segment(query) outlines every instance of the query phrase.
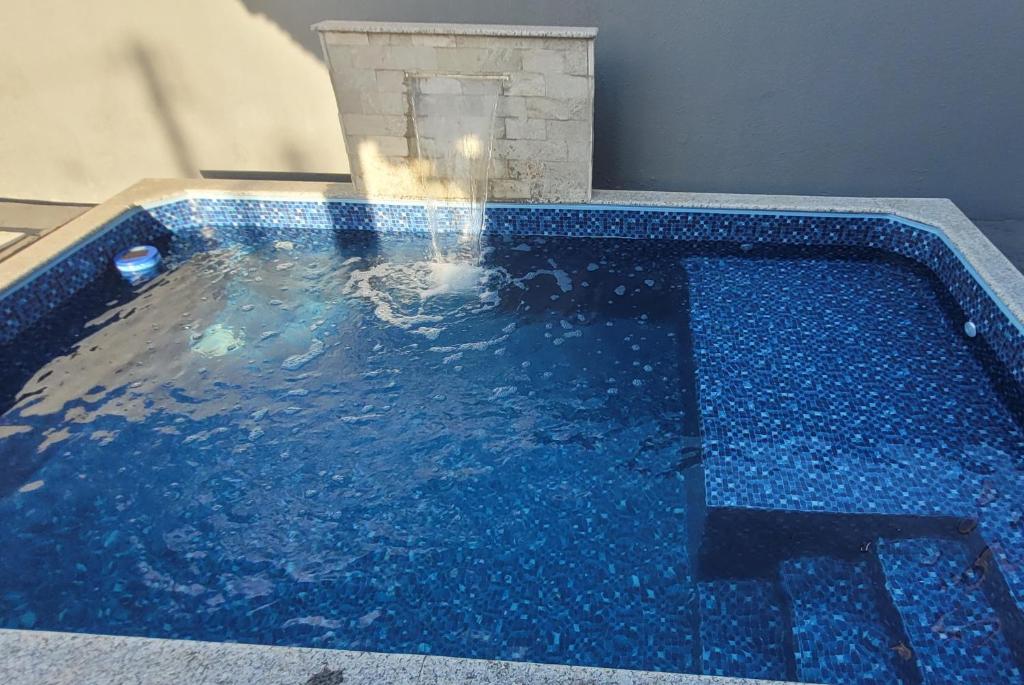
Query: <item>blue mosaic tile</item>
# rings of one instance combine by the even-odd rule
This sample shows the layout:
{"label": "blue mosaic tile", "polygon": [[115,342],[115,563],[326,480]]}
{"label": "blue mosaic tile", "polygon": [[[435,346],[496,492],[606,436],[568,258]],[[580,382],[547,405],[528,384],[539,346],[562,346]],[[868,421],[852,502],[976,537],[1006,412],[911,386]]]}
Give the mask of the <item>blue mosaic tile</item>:
{"label": "blue mosaic tile", "polygon": [[[663,208],[541,207],[535,206],[489,206],[485,221],[489,232],[510,235],[537,235],[587,237],[661,238],[700,241],[724,241],[810,245],[842,245],[876,247],[922,262],[937,275],[1018,381],[1024,381],[1024,337],[998,308],[955,255],[937,235],[888,217],[836,215],[760,214],[697,211]],[[338,201],[330,202],[203,198],[176,202],[151,210],[178,226],[242,227],[249,226],[289,231],[319,229],[422,233],[428,231],[428,214],[421,205],[393,203],[384,204]],[[438,211],[442,224],[458,225],[467,217],[465,209],[443,208]]]}
{"label": "blue mosaic tile", "polygon": [[947,309],[928,274],[905,264],[850,260],[760,259],[755,256],[688,261],[687,266],[692,294],[692,327],[702,421],[706,493],[708,507],[839,514],[925,516],[977,519],[983,538],[992,546],[1013,603],[1024,608],[1024,561],[1022,523],[1024,434],[1009,406],[997,401],[976,350],[944,313]]}
{"label": "blue mosaic tile", "polygon": [[[1009,599],[1018,607],[1024,608],[1024,479],[1014,470],[1005,468],[990,475],[983,485],[984,498],[979,500],[980,519],[979,526],[981,536],[988,545],[1007,584]],[[1019,630],[1024,650],[1024,625]]]}
{"label": "blue mosaic tile", "polygon": [[955,683],[964,685],[1021,682],[1021,671],[1015,664],[996,612],[990,607],[982,588],[984,568],[972,563],[964,545],[954,540],[930,539],[883,540],[878,543],[878,555],[884,571],[886,584],[902,621],[926,683]]}
{"label": "blue mosaic tile", "polygon": [[727,579],[699,583],[701,655],[702,673],[709,675],[785,680],[791,677],[787,665],[787,655],[792,650],[787,635],[788,631],[778,588],[774,582],[760,579],[740,580]]}
{"label": "blue mosaic tile", "polygon": [[866,561],[852,562],[822,557],[793,559],[782,564],[780,570],[781,583],[790,600],[797,675],[801,681],[820,683],[914,683],[913,663],[893,647],[901,643],[901,636],[896,629],[888,630],[876,596],[876,583]]}
{"label": "blue mosaic tile", "polygon": [[0,344],[11,341],[20,333],[62,304],[112,266],[113,257],[122,250],[140,242],[150,242],[167,235],[167,228],[145,211],[135,211],[124,216],[97,235],[56,260],[45,269],[12,289],[0,294]]}
{"label": "blue mosaic tile", "polygon": [[860,514],[974,516],[985,471],[997,467],[1012,473],[1013,456],[1024,453],[1024,435],[1007,408],[993,401],[989,381],[962,335],[951,329],[930,280],[905,264],[849,259],[776,259],[725,257],[715,260],[687,260],[692,298],[692,326],[703,426],[708,506]]}

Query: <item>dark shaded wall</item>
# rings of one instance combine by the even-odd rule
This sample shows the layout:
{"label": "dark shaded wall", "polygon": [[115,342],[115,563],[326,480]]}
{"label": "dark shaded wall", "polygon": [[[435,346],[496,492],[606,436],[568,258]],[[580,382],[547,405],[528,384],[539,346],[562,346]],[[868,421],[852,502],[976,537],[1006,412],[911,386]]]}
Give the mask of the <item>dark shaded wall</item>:
{"label": "dark shaded wall", "polygon": [[247,6],[277,22],[316,55],[320,45],[308,25],[323,19],[584,25],[598,26],[594,187],[727,192],[950,197],[976,220],[1024,219],[1024,0],[568,0],[245,0]]}

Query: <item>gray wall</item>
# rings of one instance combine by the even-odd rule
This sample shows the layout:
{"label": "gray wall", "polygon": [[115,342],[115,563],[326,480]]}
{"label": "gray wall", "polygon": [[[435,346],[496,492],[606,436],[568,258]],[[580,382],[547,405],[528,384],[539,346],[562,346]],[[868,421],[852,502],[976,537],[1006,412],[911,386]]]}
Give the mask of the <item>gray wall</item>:
{"label": "gray wall", "polygon": [[251,10],[265,14],[317,55],[320,47],[308,25],[320,19],[349,19],[581,25],[598,26],[594,187],[729,192],[950,197],[976,220],[1024,219],[1024,0],[243,0]]}

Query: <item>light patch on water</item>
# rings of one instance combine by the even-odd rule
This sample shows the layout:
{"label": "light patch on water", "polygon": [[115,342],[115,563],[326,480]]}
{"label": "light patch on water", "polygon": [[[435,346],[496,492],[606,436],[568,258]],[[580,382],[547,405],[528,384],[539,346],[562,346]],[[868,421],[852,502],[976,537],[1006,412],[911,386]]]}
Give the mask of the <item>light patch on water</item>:
{"label": "light patch on water", "polygon": [[500,386],[493,389],[490,400],[496,400],[513,395],[517,390],[516,386],[510,386]]}
{"label": "light patch on water", "polygon": [[374,313],[381,321],[400,328],[408,329],[442,321],[443,316],[418,313],[404,313],[402,307],[411,294],[417,300],[423,299],[419,294],[428,288],[413,265],[383,263],[366,270],[354,271],[347,286],[348,291],[354,295],[365,299],[374,305]]}
{"label": "light patch on water", "polygon": [[342,622],[334,619],[329,619],[319,615],[288,619],[283,625],[283,629],[298,625],[302,625],[320,628],[331,629],[335,629],[342,626]]}
{"label": "light patch on water", "polygon": [[485,270],[481,267],[473,264],[452,262],[429,262],[430,287],[420,293],[420,297],[424,299],[435,296],[456,293],[467,293],[474,292],[478,289],[485,278]]}
{"label": "light patch on water", "polygon": [[479,351],[501,343],[508,339],[509,335],[503,335],[496,338],[480,341],[448,346],[435,346],[428,349],[432,352],[454,352],[472,350]]}
{"label": "light patch on water", "polygon": [[20,433],[31,432],[32,428],[31,426],[23,425],[10,425],[8,426],[0,426],[0,439],[7,438]]}
{"label": "light patch on water", "polygon": [[266,596],[272,594],[274,590],[272,583],[267,579],[261,576],[252,575],[229,579],[226,585],[226,590],[232,594],[241,595],[248,598],[256,598]]}
{"label": "light patch on water", "polygon": [[379,610],[376,609],[372,611],[365,614],[358,619],[358,624],[362,627],[367,627],[379,618],[383,613]]}
{"label": "light patch on water", "polygon": [[423,336],[431,340],[435,340],[439,336],[443,329],[436,327],[422,327],[415,329],[412,332]]}
{"label": "light patch on water", "polygon": [[512,283],[525,290],[527,289],[525,283],[543,275],[549,275],[555,278],[558,286],[563,293],[570,292],[573,287],[572,280],[568,273],[560,269],[543,269],[530,272],[519,278],[513,279]]}
{"label": "light patch on water", "polygon": [[293,355],[286,358],[282,363],[281,368],[287,370],[297,370],[322,354],[325,349],[325,345],[321,340],[314,338],[311,342],[309,348],[305,353]]}
{"label": "light patch on water", "polygon": [[89,437],[100,445],[105,446],[110,444],[116,440],[120,432],[118,431],[96,430],[91,433]]}
{"label": "light patch on water", "polygon": [[244,346],[245,342],[244,331],[237,331],[223,324],[217,323],[204,330],[200,337],[194,341],[191,347],[192,351],[204,357],[221,357]]}

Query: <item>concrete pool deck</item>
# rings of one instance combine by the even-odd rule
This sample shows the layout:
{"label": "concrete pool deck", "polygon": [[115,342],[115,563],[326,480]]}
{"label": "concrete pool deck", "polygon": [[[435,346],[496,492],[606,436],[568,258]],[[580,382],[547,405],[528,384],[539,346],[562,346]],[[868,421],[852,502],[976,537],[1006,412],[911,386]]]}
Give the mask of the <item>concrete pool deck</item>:
{"label": "concrete pool deck", "polygon": [[60,203],[26,200],[0,199],[0,262],[44,235],[63,226],[66,222],[82,214],[94,205],[81,203]]}

